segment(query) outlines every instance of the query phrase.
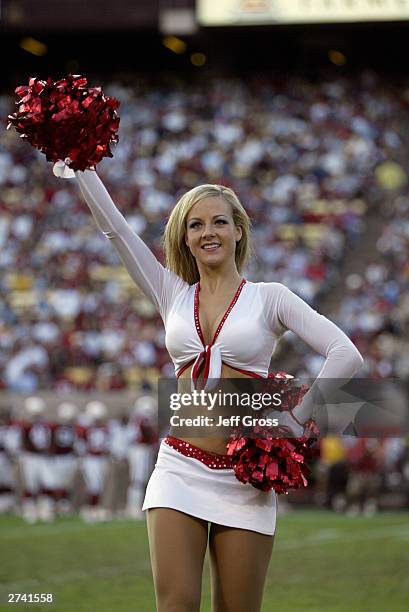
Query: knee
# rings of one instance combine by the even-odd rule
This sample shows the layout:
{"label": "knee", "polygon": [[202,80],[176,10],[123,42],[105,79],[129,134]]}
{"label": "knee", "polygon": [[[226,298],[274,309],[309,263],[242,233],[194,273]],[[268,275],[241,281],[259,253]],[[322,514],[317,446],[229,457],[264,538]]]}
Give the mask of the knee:
{"label": "knee", "polygon": [[190,604],[183,602],[179,603],[173,602],[175,603],[163,604],[157,604],[157,612],[199,612],[200,608],[197,604],[192,607]]}
{"label": "knee", "polygon": [[169,588],[163,589],[158,589],[156,594],[157,604],[157,612],[200,612],[200,600],[201,594],[193,591],[187,587],[186,589]]}

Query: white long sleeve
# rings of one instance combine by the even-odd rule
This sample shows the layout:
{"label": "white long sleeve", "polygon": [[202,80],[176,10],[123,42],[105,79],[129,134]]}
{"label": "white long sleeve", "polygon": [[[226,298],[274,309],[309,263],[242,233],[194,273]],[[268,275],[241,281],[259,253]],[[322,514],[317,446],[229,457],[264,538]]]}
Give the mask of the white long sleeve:
{"label": "white long sleeve", "polygon": [[84,172],[76,171],[75,175],[85,200],[91,211],[100,230],[114,245],[129,274],[136,284],[146,296],[156,307],[165,322],[169,308],[178,292],[188,286],[186,282],[174,273],[164,268],[141,238],[137,235],[117,208],[97,173],[91,170],[85,170]]}
{"label": "white long sleeve", "polygon": [[327,318],[309,306],[306,302],[282,284],[277,304],[277,311],[278,319],[285,328],[294,332],[312,348],[327,359],[317,377],[328,378],[350,378],[359,370],[363,363],[363,358],[356,347],[343,331]]}
{"label": "white long sleeve", "polygon": [[345,333],[330,320],[313,309],[303,300],[282,284],[277,301],[277,314],[279,321],[283,327],[294,332],[312,348],[326,358],[325,362],[317,376],[320,380],[319,384],[315,382],[294,412],[301,421],[305,422],[313,412],[315,393],[319,390],[325,398],[337,388],[336,379],[348,380],[359,370],[364,361],[361,354]]}

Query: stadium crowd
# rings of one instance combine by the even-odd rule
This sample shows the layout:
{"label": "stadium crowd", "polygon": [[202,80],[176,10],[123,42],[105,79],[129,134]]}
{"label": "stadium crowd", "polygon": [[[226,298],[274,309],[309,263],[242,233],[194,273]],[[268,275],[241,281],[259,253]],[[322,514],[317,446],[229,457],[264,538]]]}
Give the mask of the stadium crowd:
{"label": "stadium crowd", "polygon": [[[254,256],[245,275],[253,281],[281,281],[318,308],[321,298],[340,282],[339,267],[349,250],[365,233],[365,217],[388,200],[383,237],[372,247],[385,261],[369,267],[365,277],[346,278],[345,295],[332,317],[347,332],[366,358],[363,376],[405,376],[409,369],[408,351],[396,337],[407,331],[408,237],[408,199],[403,190],[407,171],[399,165],[403,178],[397,188],[375,173],[380,166],[397,162],[407,147],[403,136],[408,114],[404,92],[368,72],[355,77],[324,79],[320,83],[297,77],[259,76],[246,80],[215,77],[199,84],[171,81],[153,88],[145,77],[106,83],[103,91],[120,99],[120,140],[112,159],[104,160],[98,169],[120,210],[161,260],[161,236],[167,216],[179,195],[200,182],[221,182],[235,188],[253,221]],[[132,284],[116,253],[99,232],[73,181],[56,180],[42,154],[28,146],[12,129],[0,133],[0,389],[28,393],[47,388],[62,391],[123,389],[157,379],[158,375],[173,376],[173,369],[164,345],[164,334],[158,315]],[[306,350],[298,374],[315,375],[323,358]],[[14,107],[10,95],[0,97],[1,116],[5,119]]]}
{"label": "stadium crowd", "polygon": [[[344,293],[330,316],[349,336],[366,359],[360,377],[409,377],[409,258],[408,145],[404,138],[409,122],[409,93],[370,72],[353,76],[312,79],[279,75],[254,75],[246,79],[213,77],[197,83],[173,79],[153,85],[146,76],[99,82],[106,93],[120,99],[120,140],[112,157],[97,167],[115,202],[135,230],[163,262],[161,238],[166,219],[180,194],[200,183],[222,183],[235,189],[253,222],[254,256],[244,275],[253,281],[277,281],[285,284],[316,308],[341,283]],[[164,342],[164,330],[158,314],[132,283],[112,246],[100,235],[74,181],[56,180],[42,154],[28,146],[13,130],[0,131],[0,390],[32,395],[43,390],[100,392],[155,387],[158,377],[175,375]],[[139,416],[110,417],[108,408],[94,403],[82,414],[65,406],[52,421],[33,429],[31,421],[44,422],[39,399],[29,420],[2,417],[0,453],[3,501],[20,486],[23,516],[30,521],[53,516],[72,493],[67,483],[82,473],[85,497],[79,505],[87,521],[107,516],[117,504],[105,501],[104,494],[123,501],[120,511],[138,516],[142,482],[146,483],[158,440],[142,445]],[[408,443],[403,439],[347,441],[329,437],[323,440],[315,475],[316,502],[354,513],[360,507],[370,514],[378,506],[380,491],[409,481]],[[380,215],[383,230],[372,246],[374,259],[363,274],[340,275],[340,268],[352,249],[364,242],[368,216]],[[285,335],[300,354],[296,376],[315,376],[324,358],[301,346],[290,331]],[[63,422],[71,427],[71,447],[59,454],[55,433]],[[111,493],[118,460],[126,467],[121,493]],[[0,113],[4,127],[14,102],[8,94],[0,96]],[[33,450],[30,431],[38,434],[40,450]],[[99,431],[88,438],[91,426]]]}

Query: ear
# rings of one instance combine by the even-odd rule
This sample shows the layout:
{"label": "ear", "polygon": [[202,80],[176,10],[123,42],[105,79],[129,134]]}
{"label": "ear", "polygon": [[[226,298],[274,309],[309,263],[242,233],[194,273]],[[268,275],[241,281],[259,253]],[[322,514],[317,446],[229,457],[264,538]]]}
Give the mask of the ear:
{"label": "ear", "polygon": [[236,242],[239,242],[241,240],[242,236],[242,227],[240,226],[236,226]]}

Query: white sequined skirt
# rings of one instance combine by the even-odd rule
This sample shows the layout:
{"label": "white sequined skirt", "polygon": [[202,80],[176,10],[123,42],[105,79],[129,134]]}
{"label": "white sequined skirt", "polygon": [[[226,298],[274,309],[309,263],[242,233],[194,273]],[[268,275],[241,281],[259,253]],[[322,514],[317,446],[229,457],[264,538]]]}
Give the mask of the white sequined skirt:
{"label": "white sequined skirt", "polygon": [[273,535],[275,531],[277,508],[277,496],[274,490],[267,492],[261,491],[249,484],[243,484],[236,477],[233,469],[212,469],[196,458],[185,456],[162,440],[155,467],[148,483],[142,510],[158,507],[172,508],[213,523],[233,527],[255,531],[267,535]]}

